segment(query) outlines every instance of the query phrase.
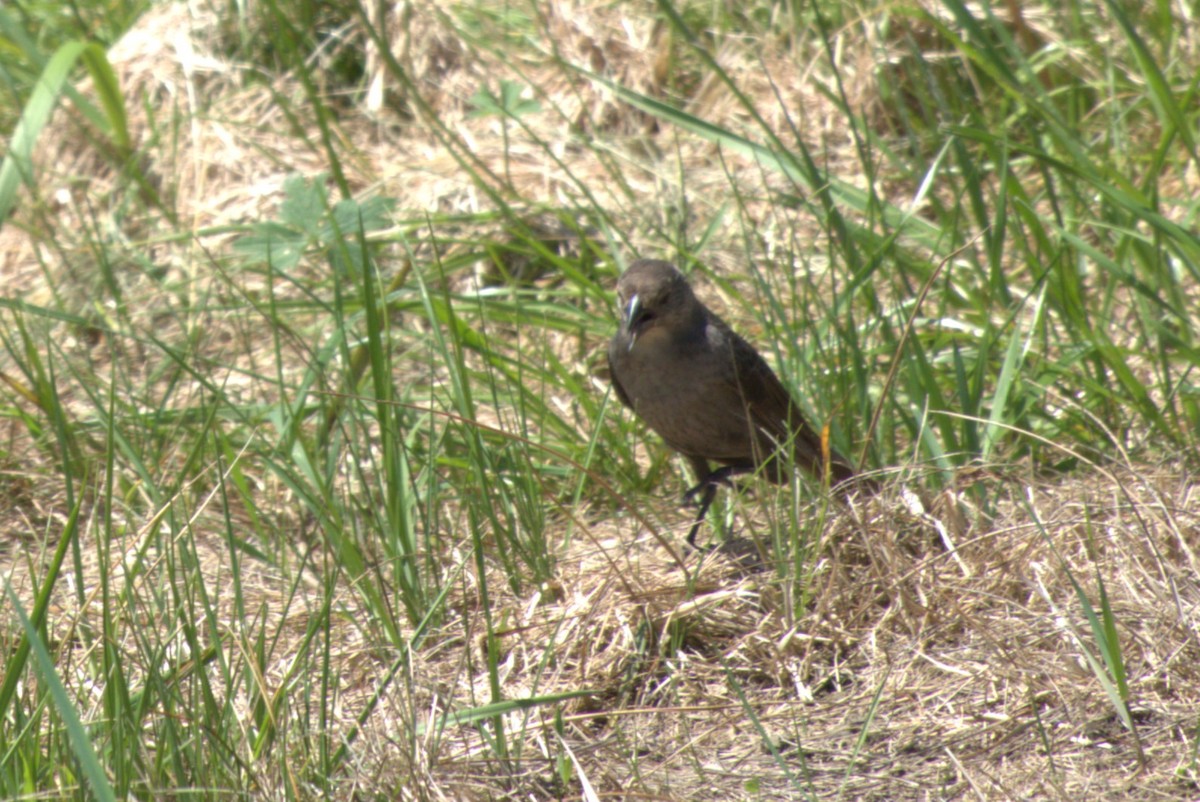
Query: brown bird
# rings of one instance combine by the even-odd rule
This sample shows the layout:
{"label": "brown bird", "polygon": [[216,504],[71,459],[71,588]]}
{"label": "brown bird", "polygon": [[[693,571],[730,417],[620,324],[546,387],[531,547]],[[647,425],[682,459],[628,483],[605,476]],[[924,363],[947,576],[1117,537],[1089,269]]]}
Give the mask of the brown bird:
{"label": "brown bird", "polygon": [[[686,540],[691,546],[720,485],[729,485],[732,476],[759,471],[774,483],[786,483],[791,462],[822,478],[827,469],[832,484],[848,489],[857,475],[852,463],[836,451],[823,448],[821,436],[808,425],[792,397],[758,352],[697,298],[684,275],[667,261],[641,260],[631,263],[616,285],[621,311],[620,327],[609,344],[609,366],[616,395],[689,462],[699,484],[687,491],[685,500],[701,493],[700,509]],[[710,461],[722,466],[710,472]]]}

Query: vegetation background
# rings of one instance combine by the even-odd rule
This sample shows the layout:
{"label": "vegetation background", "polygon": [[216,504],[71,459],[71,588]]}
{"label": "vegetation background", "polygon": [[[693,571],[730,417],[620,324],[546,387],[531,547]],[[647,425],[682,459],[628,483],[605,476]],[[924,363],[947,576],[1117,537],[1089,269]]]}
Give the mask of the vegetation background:
{"label": "vegetation background", "polygon": [[[0,797],[7,799],[1197,799],[1200,728],[1197,320],[1200,38],[1193,3],[729,0],[358,2],[28,2],[0,6],[6,152],[0,171]],[[683,465],[614,402],[602,373],[617,274],[635,256],[670,258],[691,274],[701,296],[761,348],[836,446],[879,474],[885,492],[841,507],[804,479],[781,489],[750,481],[723,499],[702,536],[722,548],[686,553]]]}

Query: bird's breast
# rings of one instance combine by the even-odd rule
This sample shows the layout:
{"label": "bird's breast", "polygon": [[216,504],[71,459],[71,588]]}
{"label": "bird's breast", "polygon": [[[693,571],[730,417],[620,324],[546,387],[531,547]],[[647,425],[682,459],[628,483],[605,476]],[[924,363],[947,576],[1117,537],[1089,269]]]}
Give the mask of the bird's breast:
{"label": "bird's breast", "polygon": [[713,460],[738,460],[750,457],[752,450],[751,424],[746,403],[732,378],[735,374],[731,351],[704,347],[705,342],[666,343],[639,340],[631,350],[614,349],[612,355],[614,373],[628,397],[634,411],[673,448],[686,454]]}

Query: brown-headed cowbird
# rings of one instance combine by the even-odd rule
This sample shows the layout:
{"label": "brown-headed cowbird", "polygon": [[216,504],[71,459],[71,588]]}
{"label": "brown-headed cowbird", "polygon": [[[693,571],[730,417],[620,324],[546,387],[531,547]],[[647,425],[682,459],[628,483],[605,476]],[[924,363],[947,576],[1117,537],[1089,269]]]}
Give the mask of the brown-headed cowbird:
{"label": "brown-headed cowbird", "polygon": [[[792,397],[757,351],[697,298],[683,274],[667,261],[639,260],[632,263],[616,284],[621,313],[620,327],[610,342],[608,357],[613,386],[619,398],[689,462],[698,483],[684,498],[701,493],[700,511],[686,539],[691,546],[719,486],[739,474],[759,471],[772,482],[785,483],[792,462],[820,478],[828,470],[832,485],[849,489],[856,474],[852,463],[836,451],[823,449],[821,436],[808,425]],[[710,461],[723,466],[710,472]]]}

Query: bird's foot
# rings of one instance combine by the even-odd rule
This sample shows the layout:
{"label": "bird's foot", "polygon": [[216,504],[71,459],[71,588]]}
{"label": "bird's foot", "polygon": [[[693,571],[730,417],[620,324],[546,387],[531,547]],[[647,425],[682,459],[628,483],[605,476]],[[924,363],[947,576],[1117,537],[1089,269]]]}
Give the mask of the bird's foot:
{"label": "bird's foot", "polygon": [[703,522],[703,518],[697,518],[694,522],[688,534],[686,541],[689,547],[694,550],[702,553],[712,551],[716,548],[713,544],[701,545],[697,545],[695,540],[699,530]]}

